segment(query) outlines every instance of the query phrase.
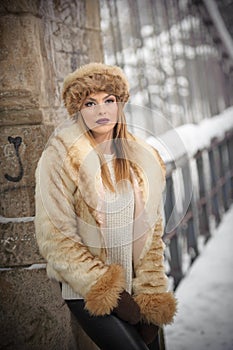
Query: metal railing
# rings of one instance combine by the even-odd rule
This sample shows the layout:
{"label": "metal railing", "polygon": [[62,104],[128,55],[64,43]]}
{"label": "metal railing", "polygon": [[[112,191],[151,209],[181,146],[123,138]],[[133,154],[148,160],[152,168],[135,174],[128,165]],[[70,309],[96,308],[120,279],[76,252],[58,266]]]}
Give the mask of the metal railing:
{"label": "metal railing", "polygon": [[[175,222],[171,231],[164,234],[164,240],[167,246],[167,250],[165,258],[168,264],[168,276],[172,278],[173,282],[173,289],[175,290],[189,268],[200,252],[201,246],[203,247],[213,233],[215,228],[220,224],[223,214],[228,210],[233,200],[233,130],[227,131],[222,139],[216,138],[212,139],[209,147],[200,150],[190,159],[186,154],[178,160],[166,163],[167,170],[166,185],[166,198],[164,206],[165,217],[167,222],[172,219]],[[178,198],[175,189],[174,172],[180,171],[180,178],[183,188],[183,198]],[[181,202],[183,213],[182,218],[176,208],[178,202]]]}

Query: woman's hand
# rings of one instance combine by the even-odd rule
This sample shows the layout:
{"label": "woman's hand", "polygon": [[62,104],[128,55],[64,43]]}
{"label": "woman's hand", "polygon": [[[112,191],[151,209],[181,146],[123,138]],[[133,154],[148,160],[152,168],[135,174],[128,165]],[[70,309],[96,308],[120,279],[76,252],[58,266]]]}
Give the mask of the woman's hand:
{"label": "woman's hand", "polygon": [[139,333],[144,341],[147,345],[152,343],[154,341],[158,334],[159,328],[158,326],[150,323],[146,323],[142,321],[136,325],[136,328]]}
{"label": "woman's hand", "polygon": [[135,325],[139,322],[141,318],[140,309],[138,305],[133,298],[128,292],[124,290],[125,291],[121,292],[117,307],[114,308],[112,312],[118,317],[123,320],[128,322],[133,325]]}

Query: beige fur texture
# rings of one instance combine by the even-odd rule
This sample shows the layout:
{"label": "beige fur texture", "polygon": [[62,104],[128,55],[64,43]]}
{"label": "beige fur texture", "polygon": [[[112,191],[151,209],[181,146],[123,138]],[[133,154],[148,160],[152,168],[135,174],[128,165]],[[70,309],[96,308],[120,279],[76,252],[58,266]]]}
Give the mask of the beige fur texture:
{"label": "beige fur texture", "polygon": [[167,293],[149,294],[141,294],[135,297],[135,301],[137,302],[140,307],[141,312],[143,319],[149,323],[152,323],[157,325],[161,325],[170,324],[172,321],[177,309],[177,301],[174,296],[172,292],[165,292]]}
{"label": "beige fur texture", "polygon": [[110,314],[113,308],[117,306],[119,295],[125,288],[125,279],[123,270],[121,266],[112,264],[109,268],[107,272],[101,277],[91,289],[87,295],[85,299],[86,303],[85,307],[91,314],[97,316],[101,316],[106,314]]}
{"label": "beige fur texture", "polygon": [[149,243],[148,245],[146,241],[145,247],[142,253],[138,264],[135,269],[135,277],[133,280],[133,291],[135,295],[141,294],[146,292],[153,294],[162,293],[167,291],[168,284],[168,280],[165,273],[164,260],[164,249],[165,245],[162,239],[163,231],[161,213],[157,220],[154,231],[150,239],[148,237]]}
{"label": "beige fur texture", "polygon": [[115,66],[111,66],[101,63],[97,63],[93,62],[83,66],[71,73],[64,79],[63,90],[62,94],[64,103],[68,111],[71,116],[78,112],[84,101],[86,97],[92,93],[103,91],[107,93],[115,95],[117,97],[117,101],[125,103],[129,97],[129,87],[128,82],[123,72],[119,67]]}
{"label": "beige fur texture", "polygon": [[[35,220],[36,236],[40,252],[47,262],[47,269],[49,277],[68,284],[86,300],[86,307],[92,314],[99,315],[109,314],[117,304],[117,299],[124,286],[124,276],[122,268],[117,265],[106,266],[106,251],[97,214],[98,199],[95,193],[100,193],[99,182],[93,174],[97,174],[100,167],[99,159],[89,142],[84,136],[77,122],[60,131],[49,143],[39,162],[36,174],[36,215]],[[144,203],[146,217],[150,228],[146,239],[139,251],[138,263],[134,266],[133,293],[137,299],[145,319],[150,320],[158,324],[165,324],[171,322],[176,308],[176,302],[171,293],[167,293],[167,280],[164,268],[163,255],[164,251],[162,218],[159,208],[161,204],[162,192],[165,182],[165,172],[158,154],[146,143],[129,135],[131,151],[130,158],[134,164],[133,169],[136,175]]]}

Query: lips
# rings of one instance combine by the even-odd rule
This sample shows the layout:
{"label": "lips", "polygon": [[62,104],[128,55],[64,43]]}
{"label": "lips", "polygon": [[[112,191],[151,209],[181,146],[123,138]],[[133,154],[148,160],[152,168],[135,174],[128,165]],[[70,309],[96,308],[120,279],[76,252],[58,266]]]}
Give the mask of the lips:
{"label": "lips", "polygon": [[95,122],[98,124],[102,125],[103,124],[107,124],[110,120],[107,118],[102,118],[100,119],[99,119]]}

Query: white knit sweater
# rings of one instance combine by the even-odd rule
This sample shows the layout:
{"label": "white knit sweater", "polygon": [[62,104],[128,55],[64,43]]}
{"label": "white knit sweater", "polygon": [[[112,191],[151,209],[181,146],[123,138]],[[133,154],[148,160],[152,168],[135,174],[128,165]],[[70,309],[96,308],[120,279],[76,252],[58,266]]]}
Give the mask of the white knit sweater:
{"label": "white knit sweater", "polygon": [[[134,194],[132,186],[128,181],[124,187],[124,191],[121,191],[122,186],[117,186],[115,179],[113,164],[113,155],[105,155],[106,162],[107,162],[113,184],[116,190],[113,192],[106,190],[104,194],[104,204],[105,222],[102,229],[104,235],[107,252],[107,259],[106,263],[109,264],[116,263],[122,265],[125,271],[126,285],[126,290],[131,294],[132,286],[132,278],[133,272],[132,261],[133,231],[134,209]],[[64,283],[62,285],[62,297],[65,299],[82,299],[82,296],[74,292],[68,284]]]}

